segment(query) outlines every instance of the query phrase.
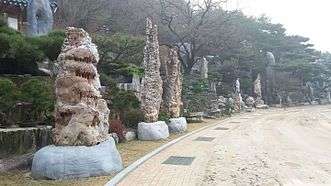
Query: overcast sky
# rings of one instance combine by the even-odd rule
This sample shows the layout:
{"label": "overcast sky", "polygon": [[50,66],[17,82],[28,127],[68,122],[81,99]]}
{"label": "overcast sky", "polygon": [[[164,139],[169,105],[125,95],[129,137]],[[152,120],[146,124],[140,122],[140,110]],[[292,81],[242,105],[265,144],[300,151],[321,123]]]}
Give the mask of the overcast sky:
{"label": "overcast sky", "polygon": [[319,50],[331,52],[331,0],[230,0],[230,2],[226,4],[229,9],[240,9],[248,15],[258,16],[264,14],[271,18],[272,22],[277,23],[283,24],[288,31],[288,34],[296,34],[311,38],[311,44],[315,44],[315,48]]}

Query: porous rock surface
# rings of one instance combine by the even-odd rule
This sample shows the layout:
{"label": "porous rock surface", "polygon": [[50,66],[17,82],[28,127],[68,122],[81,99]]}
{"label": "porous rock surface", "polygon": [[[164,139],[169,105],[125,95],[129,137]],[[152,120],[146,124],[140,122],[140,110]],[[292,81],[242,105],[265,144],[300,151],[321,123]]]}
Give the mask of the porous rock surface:
{"label": "porous rock surface", "polygon": [[255,103],[257,106],[262,105],[264,105],[264,100],[262,98],[262,91],[261,80],[261,76],[259,73],[255,81],[254,82],[254,93],[256,97],[256,99]]}
{"label": "porous rock surface", "polygon": [[182,88],[182,80],[180,68],[180,63],[177,50],[174,48],[170,48],[166,46],[161,46],[160,49],[161,71],[161,75],[163,83],[162,110],[167,113],[170,117],[174,118],[178,118],[180,115],[180,110],[183,103],[181,98]]}
{"label": "porous rock surface", "polygon": [[169,137],[169,130],[167,124],[163,121],[157,121],[159,122],[149,123],[142,122],[138,124],[138,139],[141,140],[151,141],[165,139]]}
{"label": "porous rock surface", "polygon": [[102,176],[109,175],[113,173],[118,172],[123,169],[121,157],[116,148],[114,140],[111,137],[110,139],[97,145],[91,147],[81,146],[48,146],[43,148],[34,155],[32,167],[31,174],[34,179],[51,179],[55,180],[64,179],[81,178],[95,176]]}
{"label": "porous rock surface", "polygon": [[141,94],[141,109],[143,113],[146,122],[156,122],[158,119],[159,112],[161,104],[163,90],[162,87],[162,80],[160,74],[160,65],[159,49],[158,36],[157,32],[158,32],[157,26],[153,24],[150,18],[147,18],[146,23],[146,45],[144,51],[144,63],[143,61],[144,69],[144,76],[142,81]]}
{"label": "porous rock surface", "polygon": [[108,121],[109,113],[110,113],[105,100],[101,98],[100,90],[101,88],[99,77],[96,66],[99,60],[99,56],[96,45],[93,44],[87,32],[82,29],[71,27],[66,28],[66,38],[62,47],[62,50],[57,61],[58,72],[55,84],[56,98],[55,115],[54,144],[59,145],[78,146],[83,145],[88,146],[95,145],[110,138],[108,134],[109,125]]}
{"label": "porous rock surface", "polygon": [[178,118],[174,118],[170,119],[170,121],[168,125],[170,133],[181,133],[187,131],[187,122],[185,117],[182,117]]}
{"label": "porous rock surface", "polygon": [[242,99],[240,87],[240,82],[239,78],[238,78],[235,83],[235,87],[234,102],[235,103],[234,107],[235,111],[240,112],[242,108],[243,99]]}
{"label": "porous rock surface", "polygon": [[254,98],[253,97],[249,97],[245,99],[247,100],[245,102],[247,107],[252,108],[254,106],[255,102]]}

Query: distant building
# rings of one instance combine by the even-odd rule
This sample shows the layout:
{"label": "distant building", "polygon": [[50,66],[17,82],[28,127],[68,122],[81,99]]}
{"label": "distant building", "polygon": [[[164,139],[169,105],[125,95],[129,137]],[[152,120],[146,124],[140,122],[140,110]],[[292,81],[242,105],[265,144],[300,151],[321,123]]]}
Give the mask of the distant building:
{"label": "distant building", "polygon": [[0,0],[0,14],[2,19],[9,27],[19,31],[21,32],[25,32],[26,30],[27,25],[26,20],[26,8],[28,4],[28,0]]}
{"label": "distant building", "polygon": [[[9,27],[14,29],[23,33],[27,33],[28,26],[29,24],[27,18],[27,14],[29,3],[32,0],[0,0],[0,17]],[[57,8],[57,4],[55,0],[50,0],[50,4],[54,14]]]}

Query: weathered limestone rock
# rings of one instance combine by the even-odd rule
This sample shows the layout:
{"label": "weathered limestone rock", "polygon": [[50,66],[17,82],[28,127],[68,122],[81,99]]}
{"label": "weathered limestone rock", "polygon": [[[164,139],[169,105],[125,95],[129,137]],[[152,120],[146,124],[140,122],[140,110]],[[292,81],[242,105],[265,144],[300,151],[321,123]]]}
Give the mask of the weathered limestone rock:
{"label": "weathered limestone rock", "polygon": [[259,73],[255,81],[254,82],[254,93],[256,97],[260,97],[261,99],[262,95],[261,80],[261,76]]}
{"label": "weathered limestone rock", "polygon": [[160,74],[160,68],[159,47],[157,31],[157,26],[152,23],[151,19],[147,18],[146,25],[146,45],[144,51],[144,74],[141,91],[141,109],[144,114],[145,120],[147,122],[156,122],[158,119],[159,111],[161,103],[163,90],[162,89],[162,80]]}
{"label": "weathered limestone rock", "polygon": [[254,98],[253,97],[249,97],[245,100],[247,101],[245,102],[247,107],[252,108],[254,106],[255,102]]}
{"label": "weathered limestone rock", "polygon": [[168,125],[170,133],[181,133],[186,131],[187,129],[187,122],[185,117],[181,117],[179,118],[174,118],[170,119],[170,121]]}
{"label": "weathered limestone rock", "polygon": [[254,93],[256,97],[256,99],[255,104],[258,105],[264,105],[264,102],[262,96],[262,91],[261,80],[261,76],[259,73],[255,81],[254,82]]}
{"label": "weathered limestone rock", "polygon": [[201,78],[206,79],[208,78],[208,63],[209,63],[205,57],[202,58],[201,69]]}
{"label": "weathered limestone rock", "polygon": [[110,112],[108,108],[105,100],[101,99],[100,91],[101,87],[99,77],[96,66],[99,60],[97,48],[92,42],[88,34],[82,29],[70,27],[66,29],[66,38],[61,53],[58,58],[58,72],[55,85],[57,101],[55,111],[55,119],[54,142],[57,145],[63,145],[80,146],[82,145],[89,146],[98,144],[109,139],[108,131],[109,127],[108,118]]}
{"label": "weathered limestone rock", "polygon": [[203,120],[204,113],[202,112],[192,112],[188,114],[187,117],[186,116],[188,122],[193,123],[201,123],[205,120]]}
{"label": "weathered limestone rock", "polygon": [[240,112],[242,108],[242,104],[243,100],[241,95],[240,86],[240,81],[238,77],[235,83],[235,96],[234,100],[235,104],[235,111]]}
{"label": "weathered limestone rock", "polygon": [[208,66],[209,62],[208,61],[205,57],[201,57],[203,58],[199,58],[197,62],[196,62],[192,68],[191,73],[192,74],[199,74],[200,78],[205,79],[209,78],[208,77],[208,70],[209,72]]}
{"label": "weathered limestone rock", "polygon": [[28,4],[27,10],[28,30],[28,35],[31,36],[36,36],[45,35],[49,33],[52,29],[53,25],[53,14],[50,1],[48,0],[31,0]]}
{"label": "weathered limestone rock", "polygon": [[180,62],[178,58],[178,54],[176,49],[174,48],[170,48],[166,46],[162,46],[160,49],[161,71],[161,75],[163,83],[163,89],[162,110],[167,113],[168,113],[171,118],[178,118],[180,115],[180,111],[182,104],[183,104],[181,99],[182,87],[182,80],[180,68]]}
{"label": "weathered limestone rock", "polygon": [[136,139],[137,137],[136,132],[132,131],[127,131],[125,134],[125,141],[132,141]]}
{"label": "weathered limestone rock", "polygon": [[274,101],[274,97],[273,97],[275,94],[274,90],[275,82],[275,73],[273,65],[277,64],[276,63],[275,58],[272,52],[267,52],[267,60],[266,77],[266,91],[265,100],[267,104],[272,104]]}
{"label": "weathered limestone rock", "polygon": [[138,139],[141,140],[151,141],[165,139],[169,137],[169,129],[167,125],[164,121],[157,121],[159,122],[149,123],[145,123],[143,122],[138,124]]}
{"label": "weathered limestone rock", "polygon": [[116,148],[114,140],[111,137],[110,139],[97,145],[89,147],[83,146],[48,146],[43,148],[34,155],[33,162],[31,172],[32,177],[36,179],[54,179],[52,180],[65,179],[80,178],[96,176],[104,176],[109,175],[113,173],[118,172],[123,169],[121,157]]}

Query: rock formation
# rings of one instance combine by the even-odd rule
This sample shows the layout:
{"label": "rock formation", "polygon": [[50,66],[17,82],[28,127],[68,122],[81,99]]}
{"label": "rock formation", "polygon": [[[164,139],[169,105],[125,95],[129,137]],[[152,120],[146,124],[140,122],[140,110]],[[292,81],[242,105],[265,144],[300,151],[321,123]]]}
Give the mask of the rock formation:
{"label": "rock formation", "polygon": [[207,79],[208,77],[208,63],[209,63],[205,57],[202,58],[201,67],[201,78],[203,79]]}
{"label": "rock formation", "polygon": [[160,49],[161,71],[161,75],[163,83],[163,95],[162,110],[166,112],[172,118],[178,118],[180,115],[180,111],[182,104],[181,96],[182,90],[182,80],[180,68],[180,62],[178,58],[178,54],[176,49],[174,48],[170,48],[166,46],[162,46]]}
{"label": "rock formation", "polygon": [[254,106],[255,102],[254,98],[249,96],[250,97],[247,97],[245,101],[246,105],[248,108],[252,108]]}
{"label": "rock formation", "polygon": [[208,65],[209,63],[205,57],[201,57],[203,58],[199,58],[198,60],[193,66],[191,70],[191,74],[197,75],[202,79],[207,79],[208,77]]}
{"label": "rock formation", "polygon": [[144,74],[141,91],[141,109],[144,115],[146,122],[156,122],[158,119],[159,111],[161,103],[163,90],[162,89],[162,80],[160,74],[160,70],[159,47],[158,38],[157,31],[158,33],[157,26],[153,24],[150,18],[147,18],[146,25],[146,45],[144,51]]}
{"label": "rock formation", "polygon": [[99,91],[101,87],[99,77],[96,66],[99,60],[97,48],[92,42],[88,34],[82,29],[70,27],[66,29],[66,38],[63,45],[61,53],[58,58],[58,73],[56,78],[55,87],[57,101],[55,111],[55,119],[54,142],[57,145],[64,145],[77,146],[81,145],[88,146],[95,145],[107,140],[109,138],[108,131],[109,127],[108,118],[110,112],[107,106],[106,101],[102,99]]}
{"label": "rock formation", "polygon": [[274,92],[275,80],[275,72],[273,66],[274,65],[276,64],[275,59],[275,58],[272,52],[267,52],[267,60],[266,77],[266,91],[265,100],[267,104],[272,104],[274,101],[274,96],[276,93]]}
{"label": "rock formation", "polygon": [[241,95],[240,86],[240,81],[238,77],[235,83],[235,99],[234,97],[235,105],[235,110],[239,112],[241,111],[242,105],[241,107],[243,100]]}
{"label": "rock formation", "polygon": [[254,92],[256,101],[255,102],[256,105],[263,105],[264,103],[263,99],[262,98],[262,91],[261,80],[261,76],[259,73],[255,81],[254,82]]}
{"label": "rock formation", "polygon": [[50,1],[48,0],[31,0],[28,4],[27,10],[28,30],[28,35],[33,36],[47,35],[52,29],[53,25],[53,14]]}

